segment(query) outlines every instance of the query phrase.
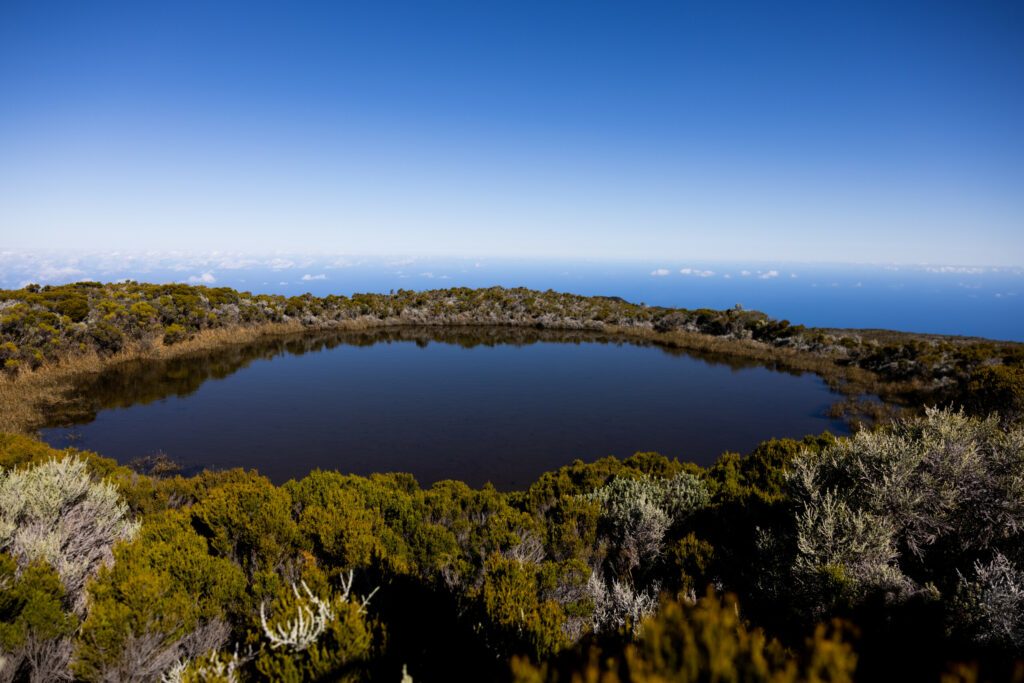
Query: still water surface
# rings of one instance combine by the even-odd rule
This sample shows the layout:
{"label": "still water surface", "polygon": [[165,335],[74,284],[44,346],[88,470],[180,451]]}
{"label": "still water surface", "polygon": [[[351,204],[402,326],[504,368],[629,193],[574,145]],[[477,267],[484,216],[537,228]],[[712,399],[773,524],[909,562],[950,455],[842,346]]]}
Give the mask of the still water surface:
{"label": "still water surface", "polygon": [[485,329],[441,330],[408,329],[275,340],[167,362],[129,365],[104,373],[83,386],[76,411],[42,433],[49,443],[91,449],[124,462],[162,452],[187,469],[253,467],[277,482],[300,477],[316,468],[363,474],[392,471],[412,472],[422,484],[455,477],[475,486],[488,481],[503,489],[523,488],[543,472],[579,459],[653,451],[707,465],[725,450],[746,453],[762,439],[822,432],[847,433],[842,423],[825,415],[835,396],[815,374],[790,374],[736,359],[697,355],[595,335]]}

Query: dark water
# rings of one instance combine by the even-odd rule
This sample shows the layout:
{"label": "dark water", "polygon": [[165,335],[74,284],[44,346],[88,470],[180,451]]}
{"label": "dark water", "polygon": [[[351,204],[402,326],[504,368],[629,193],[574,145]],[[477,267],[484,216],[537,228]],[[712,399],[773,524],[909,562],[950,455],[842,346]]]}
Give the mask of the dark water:
{"label": "dark water", "polygon": [[835,396],[816,375],[786,373],[735,359],[691,354],[589,334],[560,334],[499,330],[406,330],[271,341],[168,362],[129,365],[99,376],[83,386],[75,411],[54,421],[74,425],[43,430],[49,443],[91,449],[124,462],[162,452],[186,468],[254,467],[277,482],[300,477],[317,467],[361,474],[391,471],[411,471],[422,484],[453,477],[477,486],[488,481],[505,490],[525,486],[543,472],[579,459],[653,451],[707,465],[724,451],[747,452],[762,439],[831,431],[845,434],[844,424],[825,415]]}

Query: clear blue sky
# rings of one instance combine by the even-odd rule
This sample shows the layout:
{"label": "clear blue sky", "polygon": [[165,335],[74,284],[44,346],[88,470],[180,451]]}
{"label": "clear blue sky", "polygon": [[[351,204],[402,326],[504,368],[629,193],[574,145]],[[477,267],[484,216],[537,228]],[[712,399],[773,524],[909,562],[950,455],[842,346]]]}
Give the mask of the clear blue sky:
{"label": "clear blue sky", "polygon": [[0,1],[0,248],[69,247],[159,249],[172,248],[609,258],[766,259],[1019,265],[1024,262],[1024,2],[861,2],[488,2],[57,2]]}

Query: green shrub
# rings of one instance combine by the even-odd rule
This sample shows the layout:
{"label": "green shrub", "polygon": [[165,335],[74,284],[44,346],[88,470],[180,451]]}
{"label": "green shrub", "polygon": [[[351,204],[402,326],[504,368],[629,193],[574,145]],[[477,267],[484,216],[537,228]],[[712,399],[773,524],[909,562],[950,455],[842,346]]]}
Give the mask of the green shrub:
{"label": "green shrub", "polygon": [[60,577],[47,563],[40,560],[31,562],[19,573],[17,560],[6,554],[0,554],[0,661],[3,668],[1,673],[10,680],[22,677],[35,681],[60,680],[68,676],[68,664],[71,653],[71,637],[77,629],[78,619],[68,608],[67,597]]}
{"label": "green shrub", "polygon": [[840,683],[852,681],[857,659],[850,644],[845,639],[845,628],[839,624],[818,627],[798,657],[759,630],[749,628],[740,617],[735,598],[727,597],[723,600],[710,593],[693,604],[675,601],[664,601],[655,615],[645,621],[636,642],[602,649],[598,644],[589,644],[567,657],[537,666],[522,658],[513,662],[514,679],[519,683],[533,683],[565,681],[600,681],[604,683],[698,683],[706,681],[784,683],[802,681],[817,683]]}
{"label": "green shrub", "polygon": [[142,530],[132,542],[115,548],[115,563],[102,569],[89,586],[89,610],[78,637],[75,670],[85,680],[124,679],[137,674],[143,678],[146,670],[157,677],[182,658],[193,658],[223,645],[227,635],[224,623],[246,619],[253,603],[245,597],[246,579],[240,567],[228,559],[211,554],[208,542],[192,528],[190,515],[184,511],[169,511],[148,517]]}
{"label": "green shrub", "polygon": [[180,324],[175,323],[165,326],[163,340],[164,344],[168,345],[172,345],[179,342],[184,341],[188,338],[188,331]]}

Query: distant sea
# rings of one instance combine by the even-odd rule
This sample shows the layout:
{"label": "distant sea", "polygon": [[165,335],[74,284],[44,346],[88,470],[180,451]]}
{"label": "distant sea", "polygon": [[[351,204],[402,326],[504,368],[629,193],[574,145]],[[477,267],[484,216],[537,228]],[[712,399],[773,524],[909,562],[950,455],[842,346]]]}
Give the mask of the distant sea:
{"label": "distant sea", "polygon": [[0,251],[0,288],[18,288],[28,283],[59,284],[83,279],[105,281],[183,282],[289,296],[308,292],[317,295],[456,287],[519,286],[592,295],[617,296],[636,303],[691,308],[727,308],[737,304],[809,326],[889,329],[1024,341],[1024,269],[943,265],[879,265],[691,262],[674,260],[625,262],[442,258],[399,258],[278,254],[257,256],[231,253],[77,253]]}

